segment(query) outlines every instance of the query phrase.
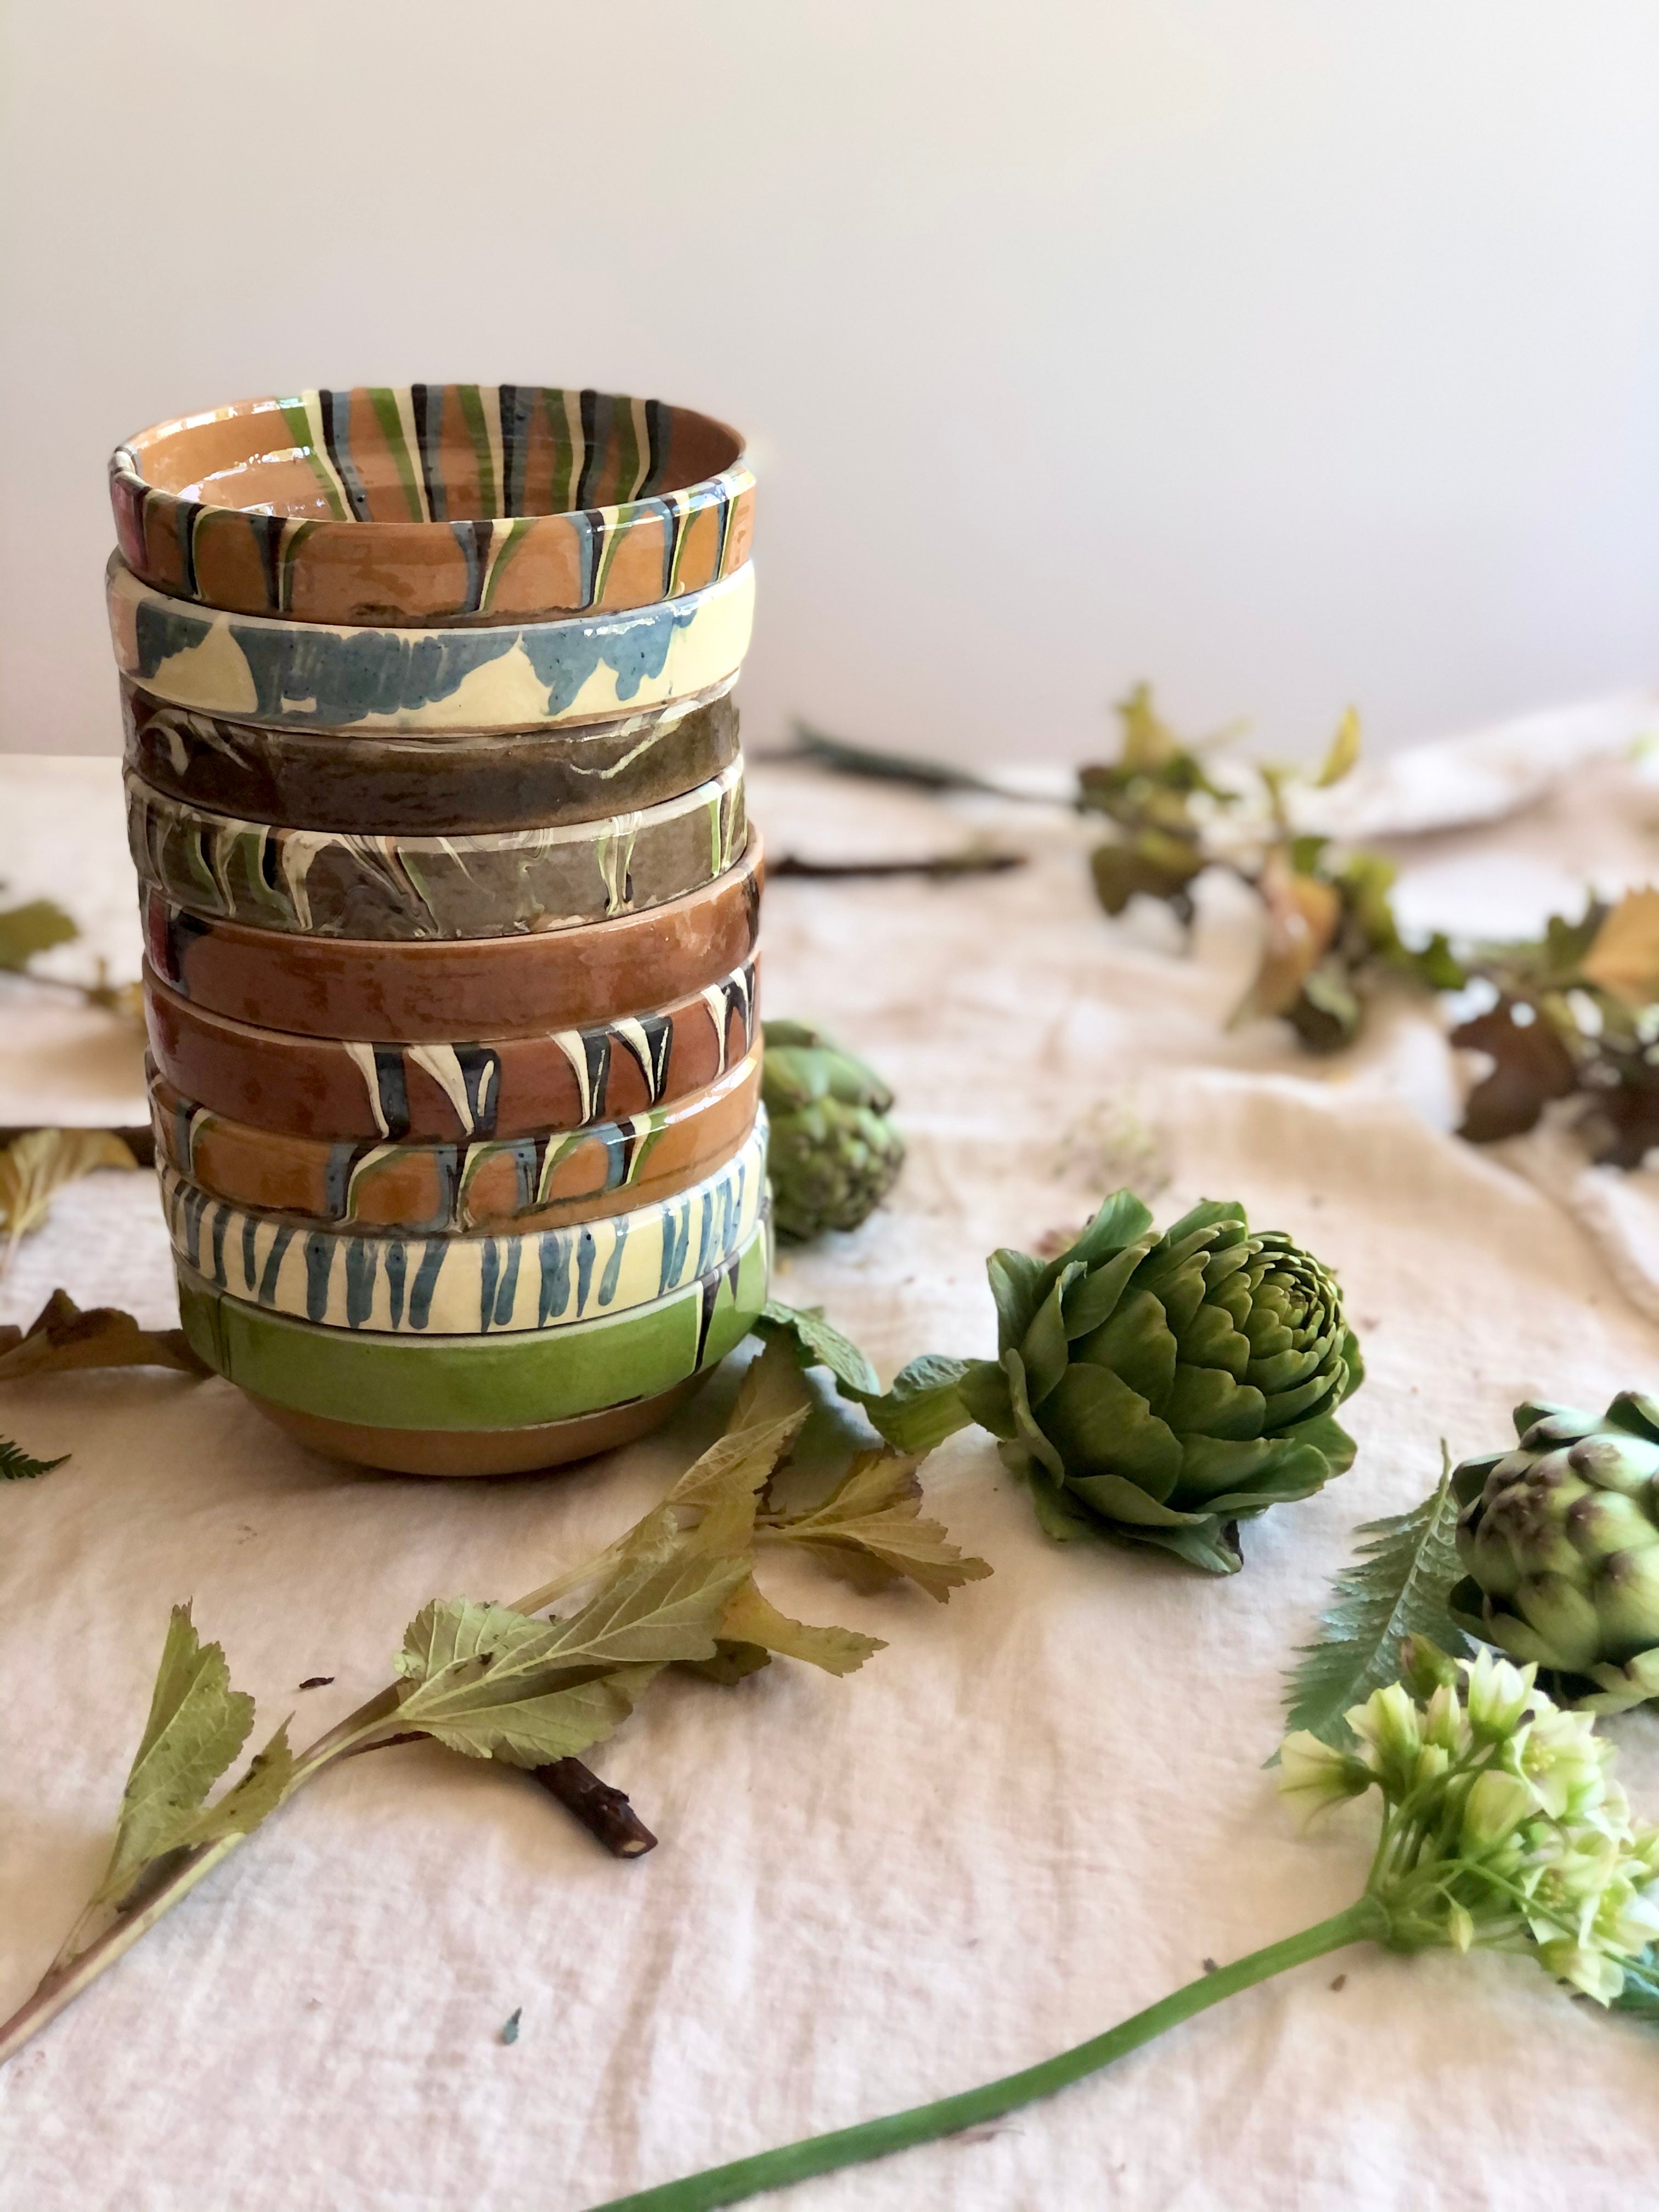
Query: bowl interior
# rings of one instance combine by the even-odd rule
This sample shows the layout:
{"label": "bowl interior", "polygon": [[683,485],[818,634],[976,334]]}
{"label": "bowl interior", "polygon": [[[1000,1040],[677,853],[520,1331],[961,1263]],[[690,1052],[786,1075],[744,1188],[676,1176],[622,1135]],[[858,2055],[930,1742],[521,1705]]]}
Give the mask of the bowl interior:
{"label": "bowl interior", "polygon": [[651,399],[537,386],[416,385],[307,392],[288,398],[264,398],[157,426],[132,438],[115,459],[155,489],[189,499],[247,512],[358,522],[437,522],[492,520],[600,507],[687,489],[731,467],[741,458],[742,442],[728,427],[695,411]]}

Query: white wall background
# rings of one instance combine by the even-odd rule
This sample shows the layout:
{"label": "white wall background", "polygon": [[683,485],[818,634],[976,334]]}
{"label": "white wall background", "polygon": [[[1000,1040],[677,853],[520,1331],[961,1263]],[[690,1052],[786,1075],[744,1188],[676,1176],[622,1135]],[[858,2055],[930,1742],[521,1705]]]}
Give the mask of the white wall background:
{"label": "white wall background", "polygon": [[1659,674],[1659,9],[1646,0],[10,0],[0,207],[0,744],[92,752],[118,742],[101,613],[106,449],[160,416],[265,390],[416,378],[585,381],[702,404],[750,431],[762,466],[760,620],[744,696],[750,744],[780,734],[792,710],[842,733],[964,757],[1086,757],[1100,744],[1104,704],[1144,672],[1196,726],[1247,713],[1278,749],[1310,750],[1351,696],[1381,745]]}

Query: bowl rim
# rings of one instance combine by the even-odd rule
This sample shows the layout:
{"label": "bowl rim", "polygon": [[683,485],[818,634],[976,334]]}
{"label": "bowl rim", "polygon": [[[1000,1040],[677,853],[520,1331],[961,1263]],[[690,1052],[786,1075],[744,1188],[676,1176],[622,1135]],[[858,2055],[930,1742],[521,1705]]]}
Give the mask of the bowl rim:
{"label": "bowl rim", "polygon": [[[108,459],[110,482],[133,488],[151,502],[246,516],[268,515],[277,520],[310,521],[314,527],[392,537],[409,533],[449,537],[456,519],[361,519],[350,514],[310,515],[295,510],[207,499],[159,486],[143,472],[142,455],[164,440],[216,423],[276,412],[291,433],[287,410],[325,392],[352,395],[410,392],[414,386],[361,385],[311,388],[286,395],[270,393],[197,410],[149,425],[118,442]],[[507,512],[487,519],[494,523],[539,522],[581,517],[605,521],[640,507],[672,500],[694,501],[715,495],[735,500],[756,483],[743,435],[724,419],[689,405],[576,386],[577,399],[623,401],[647,410],[659,406],[692,418],[726,438],[732,448],[732,458],[719,469],[686,483],[641,494],[608,505]],[[435,388],[500,392],[503,384],[469,384],[460,380]],[[507,387],[539,392],[571,391],[570,386],[535,385]],[[290,441],[289,452],[308,451]]]}

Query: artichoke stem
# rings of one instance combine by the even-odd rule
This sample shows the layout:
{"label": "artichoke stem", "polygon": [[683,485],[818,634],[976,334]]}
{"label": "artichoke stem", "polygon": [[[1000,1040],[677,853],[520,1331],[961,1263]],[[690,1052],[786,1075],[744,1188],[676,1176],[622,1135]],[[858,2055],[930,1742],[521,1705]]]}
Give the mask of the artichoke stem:
{"label": "artichoke stem", "polygon": [[1369,1894],[1333,1917],[1200,1977],[1101,2035],[1028,2069],[970,2091],[800,2142],[609,2202],[592,2212],[708,2212],[817,2175],[939,2138],[987,2122],[1066,2087],[1235,1993],[1359,1941],[1386,1941],[1389,1917],[1381,1902]]}

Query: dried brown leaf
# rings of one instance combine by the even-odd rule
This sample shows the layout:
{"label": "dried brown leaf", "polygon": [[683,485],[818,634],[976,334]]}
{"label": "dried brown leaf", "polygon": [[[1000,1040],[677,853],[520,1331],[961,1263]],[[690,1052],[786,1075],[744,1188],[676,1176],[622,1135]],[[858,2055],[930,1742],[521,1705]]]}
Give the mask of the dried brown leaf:
{"label": "dried brown leaf", "polygon": [[0,1330],[0,1382],[78,1369],[155,1366],[200,1376],[210,1371],[197,1357],[180,1330],[143,1331],[131,1315],[112,1307],[81,1310],[62,1288],[55,1291],[26,1333],[13,1327]]}
{"label": "dried brown leaf", "polygon": [[1643,1007],[1659,999],[1659,890],[1650,887],[1629,891],[1603,920],[1581,966],[1583,980],[1604,988],[1632,1006]]}
{"label": "dried brown leaf", "polygon": [[1492,1142],[1533,1128],[1547,1103],[1568,1095],[1577,1086],[1577,1073],[1570,1052],[1547,1021],[1539,1015],[1522,1024],[1514,1019],[1515,1007],[1506,1002],[1451,1030],[1452,1045],[1480,1051],[1491,1056],[1494,1067],[1469,1093],[1460,1134],[1473,1143]]}

